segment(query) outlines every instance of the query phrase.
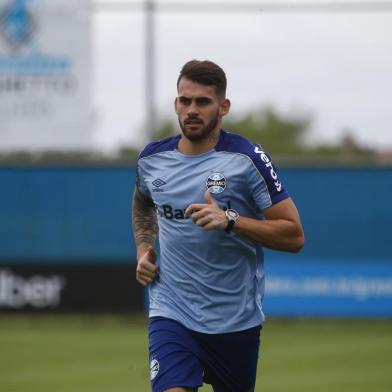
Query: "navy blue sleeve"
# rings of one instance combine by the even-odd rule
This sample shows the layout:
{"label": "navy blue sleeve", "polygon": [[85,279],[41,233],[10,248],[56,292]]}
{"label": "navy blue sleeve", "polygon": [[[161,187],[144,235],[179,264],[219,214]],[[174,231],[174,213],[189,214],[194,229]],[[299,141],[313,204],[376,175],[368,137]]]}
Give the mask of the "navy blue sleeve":
{"label": "navy blue sleeve", "polygon": [[258,145],[241,136],[224,131],[222,131],[222,136],[216,148],[217,151],[224,151],[242,154],[247,156],[252,162],[260,178],[256,178],[255,173],[250,173],[249,176],[251,190],[258,205],[262,208],[266,208],[290,197],[279,178],[275,167],[270,156]]}
{"label": "navy blue sleeve", "polygon": [[286,189],[284,189],[283,185],[278,176],[277,171],[274,165],[273,165],[271,157],[263,151],[261,147],[257,145],[254,145],[254,155],[252,160],[255,166],[263,178],[266,184],[271,200],[271,204],[273,205],[289,197],[289,195]]}
{"label": "navy blue sleeve", "polygon": [[180,134],[175,136],[169,137],[165,139],[152,142],[147,145],[141,152],[138,159],[143,158],[159,153],[176,149],[180,138]]}

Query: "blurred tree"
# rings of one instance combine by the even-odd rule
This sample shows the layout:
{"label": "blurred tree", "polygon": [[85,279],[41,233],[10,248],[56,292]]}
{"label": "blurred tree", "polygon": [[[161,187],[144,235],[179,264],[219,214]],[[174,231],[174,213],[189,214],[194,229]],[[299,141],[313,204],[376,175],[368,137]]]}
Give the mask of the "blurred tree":
{"label": "blurred tree", "polygon": [[[332,144],[316,144],[310,145],[306,143],[306,138],[309,131],[312,119],[310,115],[283,116],[271,107],[267,107],[241,116],[232,116],[224,119],[223,128],[238,133],[261,145],[267,152],[272,154],[275,161],[285,164],[318,165],[369,165],[380,164],[384,165],[392,163],[391,156],[384,154],[380,159],[381,153],[360,145],[353,135],[353,131],[345,129],[341,133],[343,138]],[[0,153],[0,164],[41,165],[63,164],[70,165],[134,165],[138,155],[138,150],[131,146],[124,146],[120,149],[108,155],[98,151],[82,151],[76,152],[54,151]],[[176,122],[167,118],[160,121],[160,126],[155,138],[161,139],[171,136],[180,132]]]}
{"label": "blurred tree", "polygon": [[161,140],[168,137],[172,136],[178,133],[179,132],[179,128],[177,124],[175,124],[170,120],[166,118],[167,119],[163,119],[160,121],[160,125],[156,133],[155,139]]}
{"label": "blurred tree", "polygon": [[[259,144],[267,151],[271,153],[286,154],[292,154],[300,152],[304,149],[304,138],[311,122],[310,117],[287,118],[279,115],[271,107],[254,112],[248,113],[238,118],[230,117],[224,119],[223,127],[230,131],[238,133]],[[167,119],[163,119],[156,135],[157,139],[162,139],[178,133],[178,125]]]}
{"label": "blurred tree", "polygon": [[[376,154],[373,150],[360,146],[350,130],[344,130],[342,139],[333,144],[316,144],[312,145],[306,144],[306,137],[309,132],[312,121],[311,115],[302,114],[295,116],[283,116],[270,106],[241,116],[224,118],[223,128],[238,133],[259,144],[269,153],[273,155],[276,161],[291,163],[311,164],[315,163],[328,164],[371,164],[376,162]],[[156,139],[162,139],[179,133],[178,125],[167,119],[163,119],[156,135]]]}
{"label": "blurred tree", "polygon": [[229,118],[225,120],[224,125],[225,129],[236,132],[261,145],[267,151],[272,154],[285,154],[285,155],[298,153],[304,150],[304,142],[305,136],[309,128],[311,121],[310,117],[301,116],[291,118],[278,115],[276,111],[269,107],[256,112],[247,114],[245,116],[235,119]]}

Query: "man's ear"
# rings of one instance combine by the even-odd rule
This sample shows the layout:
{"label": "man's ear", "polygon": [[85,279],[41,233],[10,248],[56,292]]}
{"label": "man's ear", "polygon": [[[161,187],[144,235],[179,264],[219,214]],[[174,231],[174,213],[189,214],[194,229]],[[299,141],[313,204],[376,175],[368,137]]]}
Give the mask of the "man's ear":
{"label": "man's ear", "polygon": [[229,111],[231,106],[231,103],[229,99],[225,99],[221,104],[220,108],[220,112],[221,116],[225,116]]}
{"label": "man's ear", "polygon": [[177,115],[178,113],[177,106],[178,98],[177,96],[174,101],[174,108]]}

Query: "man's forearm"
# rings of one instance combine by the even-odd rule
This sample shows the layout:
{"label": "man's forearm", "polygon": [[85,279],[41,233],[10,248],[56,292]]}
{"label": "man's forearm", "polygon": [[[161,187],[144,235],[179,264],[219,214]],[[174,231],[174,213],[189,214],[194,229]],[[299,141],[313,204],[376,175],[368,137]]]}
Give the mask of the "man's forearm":
{"label": "man's forearm", "polygon": [[139,191],[135,190],[133,199],[132,220],[132,224],[135,241],[138,251],[146,245],[154,245],[157,236],[158,228],[156,212],[154,204],[145,196]]}
{"label": "man's forearm", "polygon": [[298,222],[281,219],[273,220],[259,220],[240,216],[234,226],[233,231],[238,234],[243,235],[264,246],[277,250],[292,252],[298,252],[302,247],[304,243],[304,237],[302,227]]}

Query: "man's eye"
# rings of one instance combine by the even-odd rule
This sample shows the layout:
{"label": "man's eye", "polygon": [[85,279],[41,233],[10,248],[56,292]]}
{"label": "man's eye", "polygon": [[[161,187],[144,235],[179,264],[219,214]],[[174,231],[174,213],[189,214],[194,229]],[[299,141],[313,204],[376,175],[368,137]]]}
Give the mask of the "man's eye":
{"label": "man's eye", "polygon": [[199,106],[203,106],[207,105],[212,101],[208,98],[197,98],[196,100],[196,104]]}
{"label": "man's eye", "polygon": [[187,98],[183,97],[180,97],[179,100],[180,103],[184,105],[189,105],[191,102],[191,100]]}

